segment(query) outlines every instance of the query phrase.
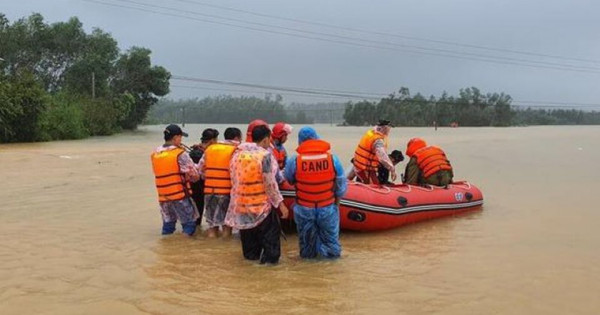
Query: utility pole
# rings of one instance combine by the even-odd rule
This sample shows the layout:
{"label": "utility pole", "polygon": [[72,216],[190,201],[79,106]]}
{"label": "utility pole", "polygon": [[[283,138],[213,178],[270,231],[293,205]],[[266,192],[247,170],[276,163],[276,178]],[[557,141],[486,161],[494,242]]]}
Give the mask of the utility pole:
{"label": "utility pole", "polygon": [[330,109],[330,126],[333,126],[333,109]]}
{"label": "utility pole", "polygon": [[95,74],[96,73],[92,72],[92,79],[91,77],[92,85],[92,99],[95,99]]}
{"label": "utility pole", "polygon": [[437,111],[437,103],[438,102],[434,103],[434,127],[436,132],[438,128],[438,124],[437,120],[438,122]]}
{"label": "utility pole", "polygon": [[182,123],[182,127],[185,127],[185,106],[181,108],[182,116],[182,120],[181,118]]}

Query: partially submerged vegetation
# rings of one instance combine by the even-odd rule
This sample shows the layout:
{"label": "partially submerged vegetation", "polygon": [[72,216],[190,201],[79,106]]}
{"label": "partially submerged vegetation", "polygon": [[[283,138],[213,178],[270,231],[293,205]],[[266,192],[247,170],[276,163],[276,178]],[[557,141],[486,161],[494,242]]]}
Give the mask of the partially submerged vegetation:
{"label": "partially submerged vegetation", "polygon": [[123,129],[134,129],[142,122],[151,106],[162,96],[168,94],[170,73],[163,67],[152,65],[150,59],[151,50],[134,46],[122,53],[115,40],[110,34],[96,28],[90,33],[85,32],[80,21],[74,17],[65,22],[47,24],[39,13],[10,23],[1,13],[0,15],[0,71],[0,142],[17,142],[83,138],[92,135],[108,135]]}
{"label": "partially submerged vegetation", "polygon": [[508,95],[503,93],[494,93],[482,94],[479,89],[473,87],[460,90],[458,96],[449,96],[446,92],[437,98],[433,96],[426,98],[420,94],[412,96],[407,88],[401,88],[398,94],[393,94],[376,102],[365,101],[347,104],[344,115],[345,123],[349,125],[358,125],[373,124],[382,117],[392,120],[396,124],[402,126],[431,126],[435,122],[441,126],[459,125],[464,126],[502,126],[525,125],[595,125],[600,124],[600,112],[569,109],[555,109],[551,110],[543,109],[520,108],[511,105],[512,98]]}
{"label": "partially submerged vegetation", "polygon": [[458,96],[451,96],[446,93],[437,98],[433,96],[426,98],[420,94],[411,95],[407,88],[401,88],[399,92],[377,102],[366,101],[343,103],[294,104],[288,105],[283,104],[283,98],[278,95],[274,98],[268,96],[264,98],[241,96],[223,96],[178,100],[163,99],[151,110],[147,123],[166,123],[177,122],[200,123],[246,123],[259,116],[269,122],[283,121],[300,124],[313,123],[331,123],[358,126],[375,124],[378,120],[385,117],[399,126],[431,126],[435,123],[440,126],[449,126],[453,125],[468,126],[562,125],[600,125],[600,112],[571,109],[536,109],[513,106],[511,97],[503,93],[482,94],[476,87],[460,89]]}

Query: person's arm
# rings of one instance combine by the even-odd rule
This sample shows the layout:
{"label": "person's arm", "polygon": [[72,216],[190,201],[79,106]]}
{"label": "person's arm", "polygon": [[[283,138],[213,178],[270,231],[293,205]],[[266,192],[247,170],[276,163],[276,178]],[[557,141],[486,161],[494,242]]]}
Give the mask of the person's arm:
{"label": "person's arm", "polygon": [[284,174],[285,180],[287,180],[290,184],[294,185],[296,182],[295,175],[296,177],[296,162],[297,156],[295,155],[286,159],[286,163],[284,169]]}
{"label": "person's arm", "polygon": [[200,177],[200,178],[204,179],[205,175],[205,155],[202,155],[197,165],[196,163],[196,168]]}
{"label": "person's arm", "polygon": [[[276,178],[276,182],[279,184],[282,184],[285,180],[283,170],[281,170],[277,167],[275,178]],[[278,165],[277,163],[276,165]]]}
{"label": "person's arm", "polygon": [[272,161],[272,167],[274,171],[274,175],[277,183],[281,184],[285,180],[284,177],[283,171],[279,169],[278,162],[273,153],[274,149],[275,151],[274,144],[273,144],[267,149],[269,152],[270,158]]}
{"label": "person's arm", "polygon": [[391,172],[395,172],[395,170],[394,166],[387,153],[385,148],[383,139],[380,139],[375,141],[373,145],[375,150],[376,155],[380,164],[382,165]]}
{"label": "person's arm", "polygon": [[356,174],[355,169],[353,165],[351,165],[350,169],[347,175],[346,174],[346,178],[350,181],[352,181],[356,178]]}
{"label": "person's arm", "polygon": [[335,184],[336,184],[335,191],[336,201],[339,201],[340,198],[344,196],[347,191],[347,179],[344,173],[343,166],[339,159],[338,160],[337,156],[332,156],[333,161],[336,175]]}
{"label": "person's arm", "polygon": [[418,183],[420,170],[417,163],[416,158],[412,157],[406,167],[405,175],[404,180],[404,184],[417,185]]}
{"label": "person's arm", "polygon": [[287,154],[287,152],[285,148],[282,144],[278,145],[280,146],[280,150],[283,152],[284,156],[284,163],[283,161],[284,169],[282,170],[285,170],[285,168],[287,165],[287,161],[288,161],[290,157]]}
{"label": "person's arm", "polygon": [[195,182],[199,180],[199,175],[195,165],[187,152],[183,152],[185,153],[180,154],[178,158],[178,161],[181,172],[185,174],[185,180],[189,182]]}
{"label": "person's arm", "polygon": [[393,163],[389,157],[386,151],[383,138],[375,141],[373,145],[375,149],[376,155],[380,164],[381,165],[390,171],[391,175],[391,178],[392,182],[396,180],[397,176],[395,169],[395,167]]}
{"label": "person's arm", "polygon": [[[266,194],[270,203],[273,207],[277,208],[283,200],[283,198],[279,190],[278,183],[276,179],[276,175],[278,171],[278,167],[277,162],[273,163],[274,159],[271,153],[264,157],[262,164],[263,180]],[[272,169],[274,165],[275,169]]]}

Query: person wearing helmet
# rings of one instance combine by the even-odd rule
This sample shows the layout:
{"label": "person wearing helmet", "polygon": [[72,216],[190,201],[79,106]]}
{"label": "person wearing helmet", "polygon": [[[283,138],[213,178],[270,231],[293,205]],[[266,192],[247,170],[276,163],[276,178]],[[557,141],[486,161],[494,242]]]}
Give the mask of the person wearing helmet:
{"label": "person wearing helmet", "polygon": [[272,132],[271,143],[272,153],[278,163],[279,169],[283,170],[285,166],[287,157],[287,153],[283,145],[287,140],[292,131],[292,126],[283,122],[279,122],[274,125]]}
{"label": "person wearing helmet", "polygon": [[377,176],[377,169],[380,164],[390,172],[392,181],[395,181],[397,176],[394,165],[387,154],[387,138],[393,126],[389,120],[379,120],[378,124],[371,129],[367,131],[360,141],[356,148],[353,160],[354,172],[361,182],[368,184],[379,184]]}
{"label": "person wearing helmet", "polygon": [[453,176],[453,169],[443,150],[436,146],[428,146],[426,142],[420,138],[411,138],[407,144],[406,155],[411,158],[406,167],[403,183],[413,185],[427,185],[446,186],[452,182]]}
{"label": "person wearing helmet", "polygon": [[246,142],[253,142],[252,136],[252,132],[256,126],[264,126],[269,127],[267,123],[267,122],[264,121],[259,119],[257,119],[250,122],[247,128],[246,138]]}

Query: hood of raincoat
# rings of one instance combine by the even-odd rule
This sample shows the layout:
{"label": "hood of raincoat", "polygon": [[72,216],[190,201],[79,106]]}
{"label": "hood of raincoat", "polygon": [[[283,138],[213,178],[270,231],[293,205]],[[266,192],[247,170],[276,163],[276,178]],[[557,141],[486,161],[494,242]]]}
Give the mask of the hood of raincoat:
{"label": "hood of raincoat", "polygon": [[307,140],[314,139],[314,140],[319,139],[319,137],[317,133],[312,127],[306,126],[300,129],[298,133],[298,143],[299,145],[303,142]]}

